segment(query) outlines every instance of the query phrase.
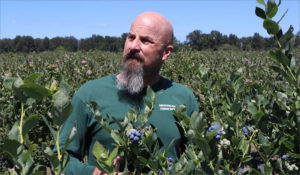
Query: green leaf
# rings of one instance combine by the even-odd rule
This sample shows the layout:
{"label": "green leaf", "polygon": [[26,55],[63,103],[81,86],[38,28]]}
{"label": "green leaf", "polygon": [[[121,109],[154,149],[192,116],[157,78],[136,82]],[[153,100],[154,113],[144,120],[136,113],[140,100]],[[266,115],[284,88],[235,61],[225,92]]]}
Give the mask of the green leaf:
{"label": "green leaf", "polygon": [[25,85],[27,83],[35,83],[33,82],[41,76],[41,74],[39,73],[36,73],[32,74],[26,78],[24,80]]}
{"label": "green leaf", "polygon": [[263,19],[266,19],[266,15],[264,10],[258,7],[256,7],[255,12],[257,16]]}
{"label": "green leaf", "polygon": [[200,138],[198,139],[199,141],[199,146],[202,150],[205,157],[208,158],[211,152],[210,146],[209,145],[205,139],[204,138]]}
{"label": "green leaf", "polygon": [[108,158],[108,153],[106,149],[104,148],[102,144],[97,141],[96,141],[93,147],[93,153],[97,160],[100,161],[106,161]]}
{"label": "green leaf", "polygon": [[53,138],[56,138],[57,133],[56,132],[51,126],[47,119],[46,120],[45,116],[41,115],[42,118],[44,122],[47,126],[51,133]]}
{"label": "green leaf", "polygon": [[72,106],[69,100],[69,98],[65,93],[61,92],[54,97],[54,102],[53,107],[51,113],[53,117],[53,120],[54,124],[59,125],[59,126],[63,124],[66,119],[68,118],[72,111]]}
{"label": "green leaf", "polygon": [[300,159],[300,154],[292,153],[287,153],[287,155],[288,155],[295,158]]}
{"label": "green leaf", "polygon": [[293,47],[294,47],[296,39],[296,36],[292,36],[294,37],[290,37],[292,38],[289,40],[285,49],[285,55],[290,55]]}
{"label": "green leaf", "polygon": [[279,31],[279,27],[277,23],[270,19],[265,19],[263,23],[263,27],[267,30],[268,34],[271,34],[275,36],[278,32]]}
{"label": "green leaf", "polygon": [[113,164],[113,162],[117,155],[118,151],[118,147],[114,148],[114,149],[109,156],[108,161],[107,159],[106,163],[108,166],[112,166]]}
{"label": "green leaf", "polygon": [[289,66],[290,61],[289,60],[281,50],[277,49],[275,52],[271,51],[270,50],[269,56],[275,60],[277,60],[275,61],[285,66]]}
{"label": "green leaf", "polygon": [[73,124],[72,128],[69,133],[68,137],[63,149],[62,153],[64,153],[69,145],[73,140],[77,132],[77,125],[76,120]]}
{"label": "green leaf", "polygon": [[23,81],[21,78],[17,78],[14,82],[13,84],[13,88],[18,88],[25,83]]}
{"label": "green leaf", "polygon": [[5,140],[3,145],[2,146],[2,151],[5,151],[11,154],[11,157],[12,155],[14,159],[18,159],[19,151],[20,151],[20,147],[22,147],[22,146],[18,141],[14,140]]}
{"label": "green leaf", "polygon": [[125,143],[123,139],[117,134],[115,130],[112,130],[111,135],[111,136],[118,145],[125,145]]}
{"label": "green leaf", "polygon": [[3,84],[4,87],[8,89],[12,89],[13,85],[17,78],[11,77],[7,77],[9,78],[5,78]]}
{"label": "green leaf", "polygon": [[266,5],[264,1],[265,0],[255,0],[260,4],[266,6]]}
{"label": "green leaf", "polygon": [[8,137],[10,140],[14,140],[19,141],[20,137],[19,125],[20,124],[16,121],[13,126],[11,130],[9,131],[8,136]]}
{"label": "green leaf", "polygon": [[51,163],[53,168],[57,168],[59,165],[59,161],[57,156],[52,150],[50,147],[46,147],[46,150],[45,148],[44,152]]}
{"label": "green leaf", "polygon": [[268,139],[269,138],[260,133],[258,133],[258,136],[260,145],[264,146],[262,147],[266,147],[270,146],[271,143],[270,142]]}
{"label": "green leaf", "polygon": [[61,81],[59,85],[59,90],[67,95],[69,95],[71,91],[71,87],[70,86],[67,82],[63,81]]}
{"label": "green leaf", "polygon": [[30,156],[32,159],[32,154],[33,150],[34,150],[39,146],[36,144],[34,144],[30,146],[28,151],[24,154],[22,158],[22,162],[25,163],[30,159]]}
{"label": "green leaf", "polygon": [[88,105],[89,108],[92,113],[97,121],[101,124],[103,124],[104,120],[103,122],[103,118],[100,111],[100,106],[96,103],[98,102],[92,101],[90,101],[90,103]]}
{"label": "green leaf", "polygon": [[296,109],[300,109],[300,101],[296,101],[295,103],[296,107]]}
{"label": "green leaf", "polygon": [[153,102],[155,101],[155,93],[149,85],[147,88],[147,93],[146,93],[148,98]]}
{"label": "green leaf", "polygon": [[270,167],[266,164],[264,166],[265,174],[271,174],[271,173],[273,169],[274,168]]}
{"label": "green leaf", "polygon": [[259,110],[256,114],[252,116],[253,120],[255,123],[256,126],[260,121],[261,119],[264,115],[263,111]]}
{"label": "green leaf", "polygon": [[34,115],[30,115],[29,117],[24,120],[23,129],[23,135],[24,135],[28,134],[31,129],[38,125],[39,119],[38,121],[38,116],[40,115],[36,114],[32,114]]}
{"label": "green leaf", "polygon": [[279,41],[281,45],[286,46],[289,40],[293,37],[293,33],[294,29],[292,25],[291,24],[288,30],[284,35],[285,36],[281,37]]}
{"label": "green leaf", "polygon": [[241,139],[239,143],[238,148],[240,150],[244,153],[246,151],[247,147],[247,145],[244,139]]}
{"label": "green leaf", "polygon": [[236,101],[235,101],[232,107],[232,110],[236,116],[241,110],[241,103],[240,103]]}
{"label": "green leaf", "polygon": [[22,85],[19,88],[23,91],[30,97],[34,98],[35,100],[39,100],[43,99],[43,98],[51,95],[51,91],[46,88],[43,86],[37,84],[31,83],[26,83]]}
{"label": "green leaf", "polygon": [[250,102],[248,104],[247,111],[251,113],[253,115],[255,115],[258,111],[256,106],[254,106],[256,105]]}
{"label": "green leaf", "polygon": [[198,132],[202,132],[207,124],[204,122],[203,121],[203,113],[200,113],[195,111],[195,113],[194,111],[191,117],[191,120],[190,125],[191,123],[191,128],[197,130]]}
{"label": "green leaf", "polygon": [[266,15],[270,18],[274,17],[276,14],[278,10],[278,6],[276,4],[274,0],[268,0],[266,10]]}
{"label": "green leaf", "polygon": [[208,72],[207,67],[206,69],[205,65],[201,64],[199,67],[199,72],[201,76],[203,76],[207,74]]}
{"label": "green leaf", "polygon": [[120,130],[124,130],[123,126],[122,125],[118,119],[116,117],[112,116],[112,118],[117,125],[119,126]]}
{"label": "green leaf", "polygon": [[293,55],[290,61],[290,65],[289,65],[292,71],[295,70],[296,66],[296,63],[295,58]]}

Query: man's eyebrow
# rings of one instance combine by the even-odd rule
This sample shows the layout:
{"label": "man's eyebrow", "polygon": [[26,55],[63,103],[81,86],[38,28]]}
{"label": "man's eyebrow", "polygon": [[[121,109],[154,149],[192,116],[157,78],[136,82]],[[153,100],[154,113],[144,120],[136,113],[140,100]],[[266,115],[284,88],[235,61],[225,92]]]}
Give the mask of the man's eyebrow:
{"label": "man's eyebrow", "polygon": [[129,36],[133,35],[135,35],[129,32],[128,35],[128,36],[131,35]]}

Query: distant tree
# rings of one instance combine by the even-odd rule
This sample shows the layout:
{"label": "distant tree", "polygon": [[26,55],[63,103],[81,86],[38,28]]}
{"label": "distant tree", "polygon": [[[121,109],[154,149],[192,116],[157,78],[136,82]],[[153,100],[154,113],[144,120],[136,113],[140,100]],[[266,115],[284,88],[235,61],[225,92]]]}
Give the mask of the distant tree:
{"label": "distant tree", "polygon": [[230,34],[228,38],[227,43],[233,46],[235,46],[239,48],[240,47],[240,43],[239,39],[236,35],[232,34]]}
{"label": "distant tree", "polygon": [[50,48],[50,41],[48,37],[45,37],[43,40],[43,46],[45,50],[49,50]]}
{"label": "distant tree", "polygon": [[34,39],[30,36],[21,36],[23,37],[17,36],[14,41],[16,50],[18,52],[27,52],[25,53],[31,52],[35,50]]}
{"label": "distant tree", "polygon": [[75,37],[71,36],[69,37],[67,37],[63,38],[62,46],[68,51],[72,51],[73,52],[78,50],[78,41]]}
{"label": "distant tree", "polygon": [[13,52],[14,50],[14,44],[13,40],[6,38],[1,40],[0,41],[0,53],[7,52]]}
{"label": "distant tree", "polygon": [[39,38],[35,38],[37,39],[34,39],[35,51],[40,52],[45,50],[43,42],[43,40]]}
{"label": "distant tree", "polygon": [[51,39],[50,38],[49,46],[49,50],[53,51],[54,50],[58,47],[61,46],[63,46],[63,38],[61,37],[55,37]]}
{"label": "distant tree", "polygon": [[124,45],[128,35],[128,33],[123,33],[121,36],[122,41],[121,39],[122,44],[121,47],[124,48]]}
{"label": "distant tree", "polygon": [[274,38],[272,37],[268,37],[270,38],[264,38],[264,49],[268,49],[276,47],[276,43]]}
{"label": "distant tree", "polygon": [[186,37],[187,42],[186,43],[190,45],[193,49],[200,50],[202,50],[203,46],[202,36],[202,32],[199,30],[194,30],[193,32],[189,33]]}
{"label": "distant tree", "polygon": [[252,50],[251,43],[252,37],[245,37],[241,38],[241,44],[240,48],[243,50]]}
{"label": "distant tree", "polygon": [[213,30],[212,30],[210,34],[210,38],[209,36],[210,40],[209,43],[210,47],[209,48],[216,50],[220,45],[224,44],[223,37],[223,36],[219,31]]}
{"label": "distant tree", "polygon": [[265,43],[264,42],[264,38],[262,37],[257,33],[255,33],[251,41],[251,48],[255,50],[263,50],[264,48]]}

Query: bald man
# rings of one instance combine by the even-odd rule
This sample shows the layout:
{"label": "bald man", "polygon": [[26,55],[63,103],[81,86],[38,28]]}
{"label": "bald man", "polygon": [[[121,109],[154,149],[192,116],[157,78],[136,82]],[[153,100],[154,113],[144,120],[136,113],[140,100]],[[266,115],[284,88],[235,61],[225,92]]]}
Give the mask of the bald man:
{"label": "bald man", "polygon": [[[155,93],[161,94],[156,99],[154,109],[148,123],[157,128],[157,134],[162,144],[161,149],[166,149],[174,138],[175,142],[169,150],[167,156],[177,160],[179,153],[179,148],[183,141],[183,136],[176,124],[173,114],[176,105],[186,104],[187,115],[191,115],[193,111],[198,111],[198,104],[192,92],[184,86],[166,79],[159,74],[162,65],[170,55],[173,48],[172,44],[173,40],[173,28],[170,22],[166,18],[159,14],[154,12],[145,12],[140,15],[133,21],[125,43],[123,54],[123,66],[120,73],[111,75],[87,82],[74,94],[72,101],[73,111],[63,126],[61,132],[60,142],[62,147],[66,141],[69,132],[76,121],[77,127],[77,133],[74,139],[67,149],[70,159],[66,169],[65,174],[104,174],[95,167],[95,160],[92,151],[95,141],[99,141],[106,149],[113,150],[113,140],[99,125],[92,115],[86,104],[92,101],[96,101],[99,106],[102,115],[114,116],[120,120],[133,108],[139,112],[143,112],[145,105],[143,99],[146,94],[146,87],[151,86]],[[88,163],[83,163],[82,161],[87,151],[88,155]],[[117,128],[117,123],[111,123],[110,128]]]}

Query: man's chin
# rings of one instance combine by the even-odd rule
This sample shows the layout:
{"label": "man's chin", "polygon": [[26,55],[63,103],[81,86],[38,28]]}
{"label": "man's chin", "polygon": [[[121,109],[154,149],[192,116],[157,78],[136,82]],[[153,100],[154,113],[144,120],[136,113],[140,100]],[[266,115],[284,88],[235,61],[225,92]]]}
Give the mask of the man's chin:
{"label": "man's chin", "polygon": [[128,59],[129,60],[126,60],[125,64],[127,65],[125,66],[132,67],[143,66],[143,63],[137,59]]}

